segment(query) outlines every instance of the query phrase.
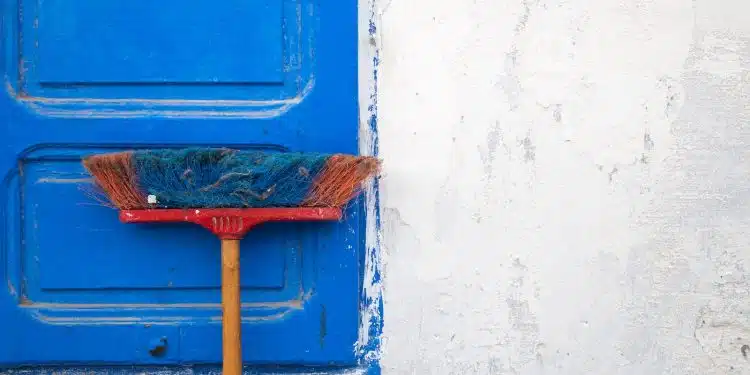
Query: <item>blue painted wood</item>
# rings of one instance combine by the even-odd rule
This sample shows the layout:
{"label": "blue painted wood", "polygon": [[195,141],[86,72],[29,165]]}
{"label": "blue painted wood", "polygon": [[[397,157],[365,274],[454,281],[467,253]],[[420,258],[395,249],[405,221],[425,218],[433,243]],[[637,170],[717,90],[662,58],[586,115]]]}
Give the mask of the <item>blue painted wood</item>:
{"label": "blue painted wood", "polygon": [[[153,147],[224,146],[255,148],[277,151],[357,152],[357,22],[355,2],[320,2],[309,0],[194,1],[190,2],[20,0],[2,2],[2,45],[5,55],[0,64],[7,85],[0,95],[0,138],[4,141],[0,151],[0,235],[0,321],[4,322],[0,350],[0,367],[39,365],[174,365],[218,363],[221,358],[218,241],[199,227],[180,225],[125,225],[117,222],[114,210],[94,204],[85,193],[90,184],[78,163],[83,155],[94,152]],[[356,200],[346,211],[346,219],[339,223],[299,223],[263,225],[242,242],[243,324],[243,358],[251,365],[300,365],[353,366],[358,362],[354,350],[358,329],[362,250],[362,203]],[[157,355],[153,349],[157,342],[166,343]]]}
{"label": "blue painted wood", "polygon": [[[172,366],[168,367],[148,366],[104,366],[94,367],[90,366],[82,367],[40,367],[30,368],[0,369],[0,375],[47,375],[51,374],[70,375],[118,375],[141,374],[170,375],[216,375],[221,373],[221,368],[216,366],[202,366]],[[339,367],[331,366],[317,367],[279,366],[253,366],[243,368],[243,375],[380,375],[380,369],[373,367]]]}
{"label": "blue painted wood", "polygon": [[[182,0],[163,0],[158,2],[117,0],[103,2],[96,0],[47,0],[39,2],[31,2],[28,10],[36,25],[32,27],[34,59],[30,59],[34,68],[28,72],[39,75],[26,77],[45,83],[105,83],[109,82],[146,83],[229,82],[264,83],[280,83],[283,77],[282,2],[270,0],[227,0],[223,1],[193,0],[190,6],[184,6]],[[236,53],[244,50],[251,53]]]}

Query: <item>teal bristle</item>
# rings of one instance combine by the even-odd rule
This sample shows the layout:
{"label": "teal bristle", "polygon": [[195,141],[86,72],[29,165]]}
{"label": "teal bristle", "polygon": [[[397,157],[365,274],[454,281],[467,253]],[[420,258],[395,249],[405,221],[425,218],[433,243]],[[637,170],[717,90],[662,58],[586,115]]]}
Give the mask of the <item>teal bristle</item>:
{"label": "teal bristle", "polygon": [[263,153],[265,152],[194,148],[183,150],[159,150],[137,151],[133,153],[134,168],[143,192],[156,198],[156,206],[164,208],[172,207],[187,208],[207,207],[218,208],[241,207],[291,207],[300,206],[307,196],[314,179],[320,172],[330,155],[325,154],[293,153]]}

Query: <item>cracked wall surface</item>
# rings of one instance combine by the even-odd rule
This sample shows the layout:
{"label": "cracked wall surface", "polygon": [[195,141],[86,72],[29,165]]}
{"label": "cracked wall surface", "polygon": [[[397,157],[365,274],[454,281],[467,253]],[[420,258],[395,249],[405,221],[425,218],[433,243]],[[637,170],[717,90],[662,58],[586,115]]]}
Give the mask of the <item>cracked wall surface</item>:
{"label": "cracked wall surface", "polygon": [[665,0],[475,1],[375,0],[378,54],[378,119],[380,155],[385,161],[381,184],[384,327],[381,362],[384,374],[590,374],[687,375],[750,374],[750,53],[750,3],[745,0]]}

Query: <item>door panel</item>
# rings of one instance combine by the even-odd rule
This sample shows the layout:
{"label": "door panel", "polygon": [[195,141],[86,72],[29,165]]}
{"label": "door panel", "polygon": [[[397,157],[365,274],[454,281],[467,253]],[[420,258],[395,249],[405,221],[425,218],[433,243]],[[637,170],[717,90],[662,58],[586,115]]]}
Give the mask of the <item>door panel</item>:
{"label": "door panel", "polygon": [[[224,146],[280,152],[301,151],[357,153],[356,2],[315,2],[311,0],[126,1],[66,0],[4,1],[2,18],[5,90],[0,96],[0,137],[5,147],[0,148],[2,235],[0,239],[0,275],[7,286],[0,291],[0,319],[3,323],[0,366],[43,364],[132,364],[219,363],[221,355],[219,240],[203,229],[192,225],[129,225],[118,223],[117,212],[91,196],[92,187],[79,162],[84,155],[97,152],[156,147]],[[276,223],[259,226],[242,241],[243,357],[248,364],[300,364],[353,365],[358,323],[362,206],[358,200],[348,207],[342,223]],[[149,349],[163,338],[166,350],[155,355]]]}
{"label": "door panel", "polygon": [[25,44],[33,58],[29,73],[37,73],[27,78],[45,84],[86,83],[168,83],[211,82],[283,83],[283,3],[277,0],[227,0],[221,1],[193,0],[188,7],[183,0],[140,1],[118,0],[45,0],[31,5],[23,12],[25,20],[36,14],[32,26],[32,39]]}
{"label": "door panel", "polygon": [[[158,2],[117,0],[103,2],[96,0],[23,0],[18,5],[20,25],[16,49],[20,61],[19,78],[22,96],[54,98],[79,98],[97,103],[101,110],[102,99],[117,99],[109,104],[119,109],[126,104],[151,99],[147,105],[191,105],[209,107],[235,105],[240,107],[270,105],[269,101],[299,101],[306,87],[310,90],[314,76],[314,25],[319,19],[311,0],[194,0],[187,7],[182,0],[163,0]],[[208,102],[177,103],[174,99],[213,100]],[[216,103],[217,99],[239,101],[234,103]]]}

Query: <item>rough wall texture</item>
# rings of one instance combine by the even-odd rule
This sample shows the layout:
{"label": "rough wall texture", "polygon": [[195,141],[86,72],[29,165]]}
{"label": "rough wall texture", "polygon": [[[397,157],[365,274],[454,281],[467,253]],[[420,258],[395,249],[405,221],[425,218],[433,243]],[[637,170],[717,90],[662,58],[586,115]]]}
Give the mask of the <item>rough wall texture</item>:
{"label": "rough wall texture", "polygon": [[750,25],[748,0],[477,0],[473,1],[377,0],[377,44],[380,48],[379,93],[380,152],[385,161],[382,196],[385,322],[382,366],[385,374],[678,374],[683,375],[750,374]]}

